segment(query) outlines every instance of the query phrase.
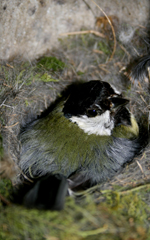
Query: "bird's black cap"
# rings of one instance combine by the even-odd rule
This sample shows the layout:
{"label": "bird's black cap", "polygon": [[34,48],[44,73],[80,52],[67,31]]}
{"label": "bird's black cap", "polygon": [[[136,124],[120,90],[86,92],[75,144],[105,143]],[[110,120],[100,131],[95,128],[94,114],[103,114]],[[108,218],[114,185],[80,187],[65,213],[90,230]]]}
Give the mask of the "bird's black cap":
{"label": "bird's black cap", "polygon": [[87,115],[89,117],[95,117],[98,113],[99,115],[101,114],[107,110],[111,110],[116,108],[120,106],[126,105],[129,101],[126,99],[122,98],[121,94],[116,93],[109,83],[101,81],[95,80],[89,82],[83,83],[74,87],[69,96],[65,104],[64,105],[63,111],[65,116],[69,118],[73,116]]}

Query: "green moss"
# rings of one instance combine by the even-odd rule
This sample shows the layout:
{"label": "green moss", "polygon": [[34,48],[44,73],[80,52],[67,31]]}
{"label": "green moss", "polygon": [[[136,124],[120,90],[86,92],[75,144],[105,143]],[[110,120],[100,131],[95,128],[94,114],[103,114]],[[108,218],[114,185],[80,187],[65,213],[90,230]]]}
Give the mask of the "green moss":
{"label": "green moss", "polygon": [[147,204],[145,200],[146,200],[146,193],[150,192],[150,186],[144,185],[141,187],[136,187],[135,189],[133,188],[129,190],[123,191],[110,191],[108,190],[104,191],[103,196],[105,196],[106,204],[108,208],[109,205],[112,210],[114,210],[115,208],[114,215],[120,215],[120,214],[126,217],[127,219],[132,218],[134,219],[134,223],[138,225],[139,223],[144,226],[144,221],[147,221],[150,214],[150,208]]}
{"label": "green moss", "polygon": [[23,87],[23,85],[27,85],[26,86],[30,85],[35,82],[56,82],[60,81],[56,77],[54,72],[57,72],[64,69],[65,65],[65,63],[55,57],[44,57],[40,59],[40,60],[37,64],[33,63],[32,64],[32,65],[28,62],[15,63],[14,62],[12,67],[8,67],[7,65],[1,64],[0,66],[0,70],[3,77],[2,82],[3,84],[0,90],[0,93],[4,96],[6,91],[10,91],[11,88],[16,89],[14,90],[19,89]]}
{"label": "green moss", "polygon": [[[28,77],[25,82],[25,85],[30,85],[34,82],[36,81],[41,82],[46,82],[44,83],[51,82],[57,82],[60,80],[55,78],[52,74],[53,73],[64,69],[65,65],[65,63],[64,63],[56,58],[57,57],[43,57],[34,67],[30,67],[30,73]],[[22,71],[24,71],[23,69]],[[28,68],[28,65],[27,66]]]}
{"label": "green moss", "polygon": [[59,80],[52,78],[51,75],[50,75],[46,73],[44,73],[41,77],[41,81],[46,82],[58,82]]}
{"label": "green moss", "polygon": [[[75,203],[74,199],[70,197],[66,198],[65,208],[61,212],[51,211],[44,211],[32,209],[27,209],[23,207],[15,205],[11,205],[7,207],[1,207],[0,228],[0,239],[14,240],[19,239],[19,240],[30,239],[34,240],[49,239],[71,240],[70,239],[76,240],[81,239],[100,240],[130,240],[128,239],[144,240],[149,239],[149,223],[150,209],[145,200],[145,196],[150,190],[150,186],[147,185],[124,191],[113,191],[107,190],[101,191],[101,194],[96,198],[92,195],[87,194],[85,198],[78,200],[78,204]],[[7,184],[3,182],[3,189],[7,188]],[[99,201],[102,195],[105,199],[105,201]],[[4,190],[2,193],[5,194]]]}
{"label": "green moss", "polygon": [[1,72],[3,72],[5,77],[5,79],[8,83],[9,77],[9,71],[7,67],[5,66],[1,66]]}
{"label": "green moss", "polygon": [[61,70],[63,70],[65,66],[65,63],[55,57],[43,57],[37,64],[37,68],[41,69],[42,68],[43,68],[48,71],[50,70],[55,72]]}
{"label": "green moss", "polygon": [[98,44],[98,50],[102,51],[103,53],[109,56],[112,50],[111,51],[110,47],[107,42],[101,41],[99,41]]}
{"label": "green moss", "polygon": [[[1,115],[0,120],[1,126],[4,126],[5,125],[5,121]],[[2,139],[1,140],[2,142]]]}
{"label": "green moss", "polygon": [[84,75],[84,72],[80,71],[79,72],[78,70],[77,75],[80,76]]}
{"label": "green moss", "polygon": [[24,74],[25,70],[24,68],[23,71],[22,69],[18,75],[17,74],[16,80],[18,83],[23,82],[21,81],[23,77],[23,72]]}
{"label": "green moss", "polygon": [[89,48],[92,46],[94,46],[95,43],[95,39],[92,34],[82,34],[81,36],[82,44],[84,47]]}

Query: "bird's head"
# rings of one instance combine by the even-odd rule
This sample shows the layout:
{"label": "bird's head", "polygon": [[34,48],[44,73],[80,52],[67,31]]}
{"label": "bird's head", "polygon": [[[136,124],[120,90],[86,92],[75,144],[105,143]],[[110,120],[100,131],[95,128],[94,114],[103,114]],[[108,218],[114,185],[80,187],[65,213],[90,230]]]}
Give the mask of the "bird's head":
{"label": "bird's head", "polygon": [[130,101],[122,97],[121,93],[114,88],[116,87],[111,86],[109,83],[101,81],[94,80],[89,82],[84,83],[78,86],[72,91],[64,105],[63,111],[66,118],[75,123],[86,133],[90,135],[90,134],[103,135],[107,136],[111,135],[113,129],[118,126],[122,125],[127,126],[132,126],[131,114],[125,106]]}

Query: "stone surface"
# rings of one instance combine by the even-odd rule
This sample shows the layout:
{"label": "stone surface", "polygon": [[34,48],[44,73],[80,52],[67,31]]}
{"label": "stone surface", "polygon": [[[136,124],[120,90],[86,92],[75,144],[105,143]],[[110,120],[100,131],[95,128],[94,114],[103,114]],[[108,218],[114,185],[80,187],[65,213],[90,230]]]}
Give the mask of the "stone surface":
{"label": "stone surface", "polygon": [[[94,4],[92,0],[81,1],[81,0],[30,0],[26,1],[16,0],[1,0],[0,5],[0,59],[10,60],[19,56],[28,60],[32,60],[44,54],[51,49],[59,47],[59,42],[60,34],[67,32],[80,31],[82,28],[91,30],[95,28],[95,23],[96,17],[103,16],[102,11]],[[149,10],[149,0],[130,0],[126,1],[114,0],[113,1],[109,0],[105,1],[101,0],[96,0],[97,4],[103,9],[108,16],[112,15],[117,17],[121,21],[129,23],[136,29],[136,26],[145,24],[148,18]]]}

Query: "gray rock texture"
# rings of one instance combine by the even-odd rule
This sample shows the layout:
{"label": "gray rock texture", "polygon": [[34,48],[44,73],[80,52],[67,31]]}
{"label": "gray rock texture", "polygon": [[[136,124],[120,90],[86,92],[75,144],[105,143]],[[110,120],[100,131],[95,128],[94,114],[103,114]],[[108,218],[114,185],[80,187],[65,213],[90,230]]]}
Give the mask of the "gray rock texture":
{"label": "gray rock texture", "polygon": [[[24,1],[18,0],[0,0],[0,59],[10,60],[16,57],[20,56],[25,59],[32,60],[44,54],[51,49],[59,47],[59,38],[63,38],[60,34],[67,32],[79,31],[82,29],[88,29],[90,30],[95,28],[95,23],[96,17],[104,16],[101,10],[90,0],[33,0]],[[125,1],[121,0],[109,0],[105,1],[101,0],[97,0],[96,2],[108,16],[112,15],[117,17],[121,21],[129,23],[134,27],[144,24],[147,20],[149,15],[149,0],[129,0]]]}

